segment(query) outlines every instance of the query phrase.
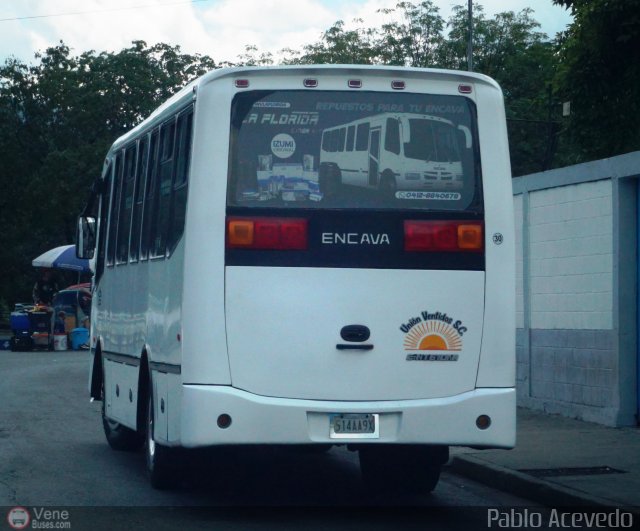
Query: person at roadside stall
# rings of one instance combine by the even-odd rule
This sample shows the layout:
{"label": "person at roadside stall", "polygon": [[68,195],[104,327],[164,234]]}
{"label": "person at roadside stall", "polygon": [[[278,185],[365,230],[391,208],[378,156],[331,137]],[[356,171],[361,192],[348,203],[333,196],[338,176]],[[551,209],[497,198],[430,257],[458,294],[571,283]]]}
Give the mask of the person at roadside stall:
{"label": "person at roadside stall", "polygon": [[64,334],[66,331],[65,323],[66,313],[63,311],[59,311],[54,322],[54,334]]}
{"label": "person at roadside stall", "polygon": [[33,298],[35,304],[50,306],[53,300],[54,295],[59,291],[58,285],[52,275],[50,270],[44,269],[40,277],[35,283],[32,294]]}

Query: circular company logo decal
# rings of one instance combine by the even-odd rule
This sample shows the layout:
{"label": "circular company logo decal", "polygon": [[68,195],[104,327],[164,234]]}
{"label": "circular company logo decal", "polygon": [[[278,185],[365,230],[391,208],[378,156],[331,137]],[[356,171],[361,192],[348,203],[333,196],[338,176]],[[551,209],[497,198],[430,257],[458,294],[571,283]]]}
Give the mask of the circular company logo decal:
{"label": "circular company logo decal", "polygon": [[296,144],[294,138],[287,134],[282,133],[277,135],[272,139],[271,144],[271,150],[274,155],[279,158],[285,159],[290,157],[294,153],[296,148]]}
{"label": "circular company logo decal", "polygon": [[7,521],[12,528],[17,530],[21,530],[26,528],[29,524],[31,519],[29,513],[27,509],[23,507],[14,507],[8,512],[7,517]]}

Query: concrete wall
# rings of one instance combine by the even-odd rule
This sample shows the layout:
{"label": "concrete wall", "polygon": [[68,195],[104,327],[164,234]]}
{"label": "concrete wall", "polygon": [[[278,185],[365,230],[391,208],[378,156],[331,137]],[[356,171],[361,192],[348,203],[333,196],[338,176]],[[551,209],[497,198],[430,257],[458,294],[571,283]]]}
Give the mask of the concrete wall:
{"label": "concrete wall", "polygon": [[627,155],[513,179],[516,238],[516,268],[517,378],[519,403],[524,406],[611,425],[635,425],[637,383],[636,312],[637,275],[636,198],[637,177],[640,173],[640,151]]}

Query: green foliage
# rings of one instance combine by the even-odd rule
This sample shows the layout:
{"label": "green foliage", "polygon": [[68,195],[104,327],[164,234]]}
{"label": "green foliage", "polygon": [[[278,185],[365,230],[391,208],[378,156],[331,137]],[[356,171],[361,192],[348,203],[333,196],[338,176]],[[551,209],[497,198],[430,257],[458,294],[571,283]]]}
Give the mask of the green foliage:
{"label": "green foliage", "polygon": [[385,64],[418,67],[432,67],[441,63],[440,52],[446,41],[443,36],[444,20],[439,14],[439,8],[433,4],[432,0],[426,0],[417,5],[410,2],[402,1],[397,4],[395,8],[379,10],[380,12],[401,20],[383,24],[378,33],[376,44],[379,50],[378,54],[380,62]]}
{"label": "green foliage", "polygon": [[212,59],[206,56],[182,54],[179,47],[160,44],[149,46],[144,41],[136,41],[130,47],[114,53],[87,51],[75,57],[63,42],[36,55],[37,65],[27,65],[15,59],[9,59],[0,68],[0,218],[0,260],[3,276],[0,286],[0,300],[13,301],[29,298],[34,275],[30,260],[52,247],[74,242],[76,216],[81,210],[91,184],[100,171],[108,147],[118,136],[138,123],[163,101],[193,79],[216,66]]}
{"label": "green foliage", "polygon": [[[473,14],[473,70],[495,78],[503,89],[509,128],[511,162],[513,175],[520,175],[544,170],[550,161],[549,144],[554,134],[553,126],[549,126],[549,95],[548,88],[552,81],[556,66],[557,45],[539,30],[540,25],[533,17],[533,10],[528,8],[516,13],[511,11],[499,13],[490,19],[485,17],[482,6],[475,4]],[[442,63],[448,68],[465,70],[467,65],[468,12],[466,6],[456,6],[449,22],[449,36],[441,48]]]}
{"label": "green foliage", "polygon": [[[345,30],[343,21],[339,20],[333,26],[323,33],[320,41],[303,47],[304,52],[296,61],[290,61],[299,64],[374,64],[377,51],[372,38],[372,29],[360,28],[349,30]],[[361,19],[353,22],[362,23]]]}
{"label": "green foliage", "polygon": [[572,163],[606,157],[640,149],[640,102],[638,97],[640,81],[640,0],[554,0],[554,3],[570,8],[575,20],[562,37],[559,66],[555,81],[558,93],[562,100],[571,102],[571,116],[564,135],[565,141],[562,146],[564,161]]}

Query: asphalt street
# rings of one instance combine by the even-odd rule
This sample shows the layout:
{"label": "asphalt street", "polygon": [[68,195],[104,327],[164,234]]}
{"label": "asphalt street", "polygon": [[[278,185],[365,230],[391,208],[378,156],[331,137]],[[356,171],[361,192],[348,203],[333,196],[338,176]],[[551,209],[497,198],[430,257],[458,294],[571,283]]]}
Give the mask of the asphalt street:
{"label": "asphalt street", "polygon": [[[429,520],[433,529],[449,529],[458,524],[470,530],[469,522],[475,522],[485,530],[487,507],[534,506],[532,502],[484,486],[454,474],[445,468],[439,485],[431,495],[374,495],[362,485],[356,453],[339,446],[324,454],[314,454],[307,451],[268,447],[225,449],[188,452],[186,465],[188,470],[184,483],[177,490],[161,491],[151,489],[146,476],[143,453],[115,452],[109,448],[103,435],[98,402],[90,403],[87,391],[89,352],[13,352],[0,351],[0,507],[69,507],[72,529],[176,529],[199,528],[212,523],[216,529],[352,529],[420,528]],[[6,519],[2,516],[1,523],[7,528]]]}

